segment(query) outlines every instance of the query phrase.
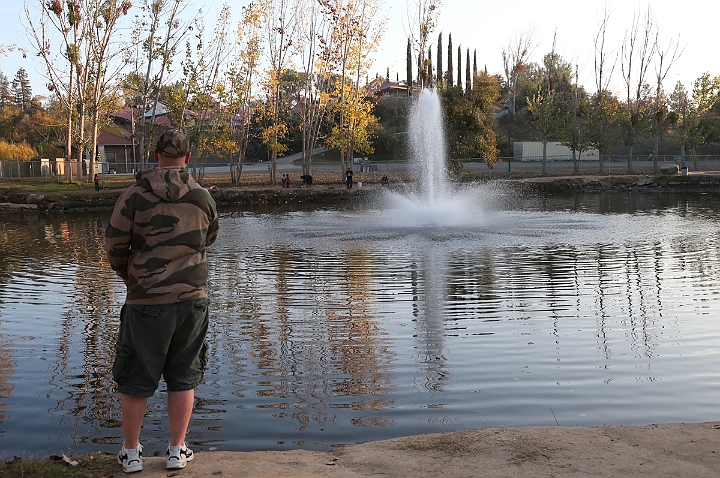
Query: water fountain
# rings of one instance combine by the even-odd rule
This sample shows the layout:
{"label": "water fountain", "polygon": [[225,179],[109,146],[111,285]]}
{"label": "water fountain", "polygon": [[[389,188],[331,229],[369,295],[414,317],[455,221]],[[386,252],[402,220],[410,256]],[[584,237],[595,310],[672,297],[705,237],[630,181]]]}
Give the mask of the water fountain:
{"label": "water fountain", "polygon": [[389,191],[389,210],[385,224],[389,226],[406,227],[476,226],[483,223],[483,216],[480,207],[480,189],[474,189],[451,187],[447,177],[447,156],[440,97],[435,89],[423,89],[412,108],[409,123],[410,155],[411,170],[418,178],[414,187],[408,187],[402,192]]}

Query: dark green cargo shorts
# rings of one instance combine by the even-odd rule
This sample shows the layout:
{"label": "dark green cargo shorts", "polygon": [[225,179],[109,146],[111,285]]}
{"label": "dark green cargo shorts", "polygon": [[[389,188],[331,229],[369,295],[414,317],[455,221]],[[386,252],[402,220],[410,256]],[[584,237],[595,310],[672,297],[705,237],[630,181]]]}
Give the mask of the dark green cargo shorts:
{"label": "dark green cargo shorts", "polygon": [[124,305],[121,312],[121,322],[118,340],[115,346],[116,355],[113,367],[113,377],[118,386],[118,392],[141,397],[151,397],[156,390],[161,377],[166,381],[168,391],[184,391],[196,388],[202,381],[207,360],[207,348],[206,337],[209,319],[209,299],[197,300],[164,305]]}

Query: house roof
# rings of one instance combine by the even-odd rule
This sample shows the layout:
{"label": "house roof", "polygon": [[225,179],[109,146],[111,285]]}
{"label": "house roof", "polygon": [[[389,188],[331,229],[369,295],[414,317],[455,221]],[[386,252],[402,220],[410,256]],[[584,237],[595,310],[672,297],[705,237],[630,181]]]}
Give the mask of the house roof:
{"label": "house roof", "polygon": [[131,121],[132,117],[132,113],[138,109],[132,108],[124,108],[120,110],[115,112],[110,113],[110,116],[117,118],[123,119],[129,122]]}
{"label": "house roof", "polygon": [[[159,102],[154,123],[155,125],[160,126],[173,127],[173,126],[167,114],[167,109]],[[113,118],[125,120],[129,123],[132,120],[133,112],[137,117],[140,109],[127,107],[110,114]],[[152,108],[144,115],[147,120],[152,117]]]}
{"label": "house roof", "polygon": [[366,95],[380,95],[394,91],[407,91],[407,85],[403,82],[399,82],[389,81],[382,78],[376,78],[366,86]]}
{"label": "house roof", "polygon": [[97,144],[102,145],[132,145],[131,141],[125,138],[106,131],[104,130],[100,130],[98,136]]}
{"label": "house roof", "polygon": [[[157,106],[155,108],[155,113],[156,117],[162,115],[166,115],[168,112],[167,107],[163,104],[161,102],[157,102]],[[153,114],[153,109],[154,105],[150,105],[149,109],[148,110],[145,114],[145,118],[151,118]]]}

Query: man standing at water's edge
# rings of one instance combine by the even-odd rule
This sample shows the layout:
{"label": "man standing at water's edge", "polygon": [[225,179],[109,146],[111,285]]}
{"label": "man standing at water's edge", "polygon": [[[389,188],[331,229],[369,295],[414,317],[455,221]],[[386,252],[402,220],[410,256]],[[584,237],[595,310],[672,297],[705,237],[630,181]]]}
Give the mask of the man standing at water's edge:
{"label": "man standing at water's edge", "polygon": [[193,452],[185,445],[185,436],[194,404],[194,389],[202,382],[207,355],[206,337],[209,317],[207,287],[208,268],[205,249],[216,240],[218,232],[218,219],[215,203],[207,190],[198,185],[185,169],[190,157],[188,139],[181,131],[170,131],[159,138],[154,152],[158,167],[139,172],[136,177],[136,183],[123,192],[116,204],[106,232],[106,248],[110,264],[126,285],[127,293],[121,312],[121,320],[112,374],[121,396],[124,442],[117,459],[127,473],[142,470],[142,449],[139,439],[148,399],[156,390],[162,375],[167,385],[169,422],[171,437],[166,453],[166,468],[171,469],[183,468],[193,457]]}

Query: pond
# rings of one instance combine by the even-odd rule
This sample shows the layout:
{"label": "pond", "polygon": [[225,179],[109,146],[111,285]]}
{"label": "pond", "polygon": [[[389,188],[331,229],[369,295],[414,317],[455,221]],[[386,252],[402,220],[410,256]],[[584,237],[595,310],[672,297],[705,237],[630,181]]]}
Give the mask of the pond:
{"label": "pond", "polygon": [[[720,247],[718,229],[720,198],[712,196],[597,194],[558,199],[498,197],[472,212],[479,220],[469,225],[442,227],[402,225],[383,207],[315,210],[221,211],[221,237],[210,249],[212,301],[209,362],[205,384],[200,387],[187,441],[197,450],[325,449],[334,445],[423,433],[495,426],[641,424],[716,420],[720,381]],[[124,289],[107,265],[102,244],[108,213],[0,217],[0,457],[100,451],[115,452],[121,443],[119,404],[109,372]],[[147,454],[162,452],[168,438],[162,388],[151,400],[142,438]]]}

